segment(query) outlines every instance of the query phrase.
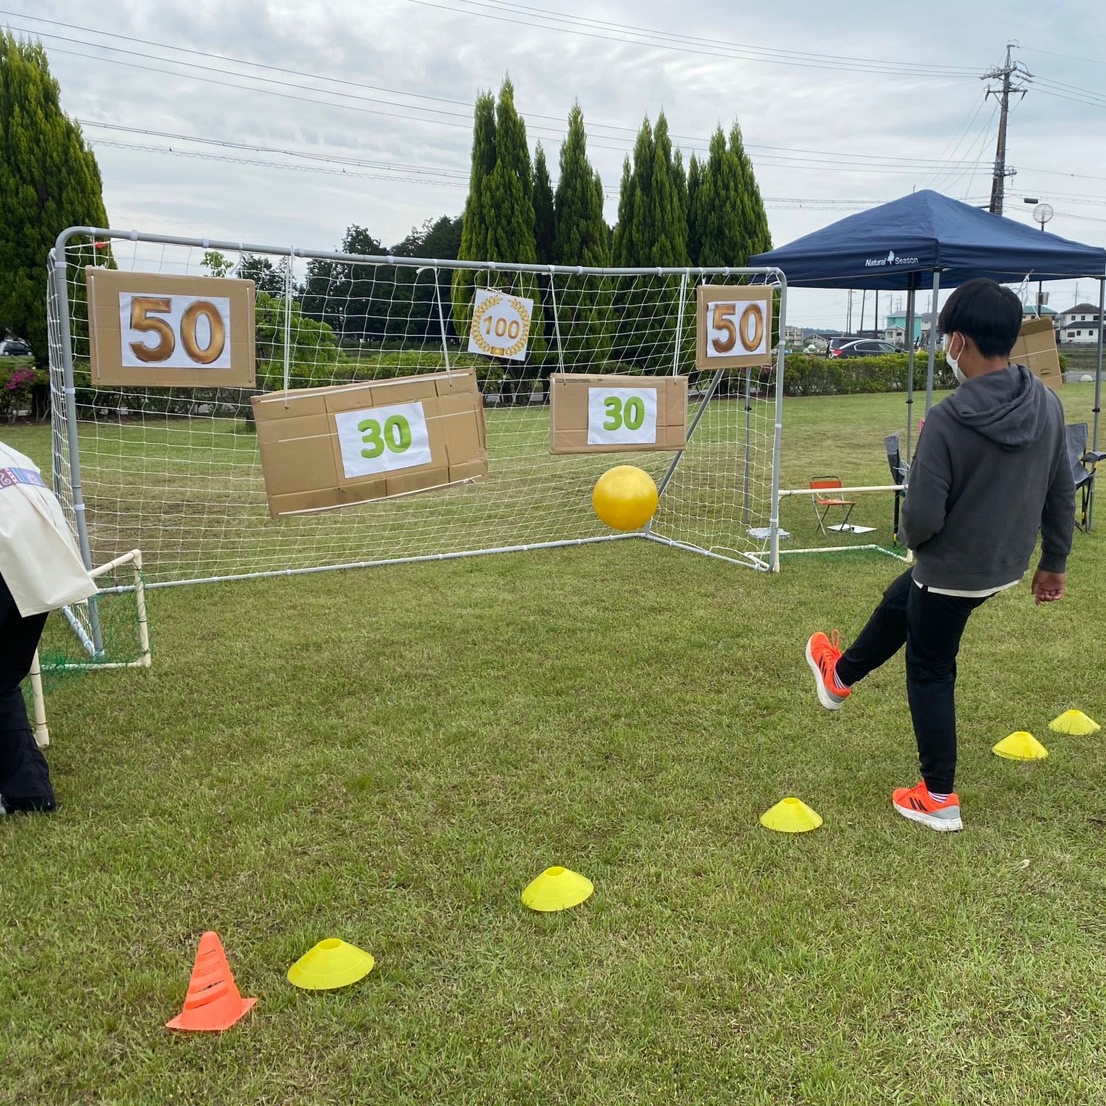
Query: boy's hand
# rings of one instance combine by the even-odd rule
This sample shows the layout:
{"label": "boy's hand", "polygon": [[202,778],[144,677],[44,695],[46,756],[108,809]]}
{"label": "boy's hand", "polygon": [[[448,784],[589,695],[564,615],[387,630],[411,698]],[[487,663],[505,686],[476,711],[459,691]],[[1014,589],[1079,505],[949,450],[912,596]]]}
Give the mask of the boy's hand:
{"label": "boy's hand", "polygon": [[1034,575],[1031,587],[1035,605],[1061,600],[1065,592],[1065,574],[1045,571],[1038,568]]}

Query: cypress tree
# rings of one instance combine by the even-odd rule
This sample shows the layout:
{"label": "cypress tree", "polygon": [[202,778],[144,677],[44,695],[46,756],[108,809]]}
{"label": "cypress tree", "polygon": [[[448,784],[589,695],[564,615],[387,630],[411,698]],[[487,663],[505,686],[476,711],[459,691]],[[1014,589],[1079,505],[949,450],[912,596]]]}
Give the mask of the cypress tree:
{"label": "cypress tree", "polygon": [[682,223],[682,235],[685,252],[687,251],[689,204],[689,189],[687,175],[684,168],[682,152],[678,148],[673,151],[673,181],[676,192],[678,209]]}
{"label": "cypress tree", "polygon": [[[490,126],[490,93],[478,100],[469,198],[464,218],[461,255],[462,259],[529,264],[536,263],[534,191],[534,172],[528,148],[525,125],[515,108],[513,83],[505,77]],[[533,300],[535,305],[531,323],[527,365],[508,361],[504,366],[505,392],[510,395],[512,379],[519,383],[531,376],[534,366],[540,363],[545,352],[543,317],[538,284],[532,274],[457,271],[453,274],[452,293],[455,331],[464,338],[468,334],[476,286],[498,289]],[[472,209],[473,233],[469,236],[470,204]]]}
{"label": "cypress tree", "polygon": [[486,194],[487,202],[488,252],[485,260],[531,263],[536,261],[534,204],[533,199],[533,172],[527,142],[525,125],[514,106],[514,90],[510,79],[506,78],[502,84],[496,109],[495,166],[487,180]]}
{"label": "cypress tree", "polygon": [[[458,258],[465,260],[488,260],[488,214],[489,210],[488,181],[496,164],[496,134],[495,101],[491,91],[479,94],[475,104],[469,190],[462,218],[461,240]],[[468,333],[475,279],[470,271],[459,269],[454,271],[452,282],[452,296],[455,327],[459,336],[463,337]]]}
{"label": "cypress tree", "polygon": [[[79,128],[61,109],[59,86],[50,74],[46,54],[40,43],[23,42],[0,29],[0,330],[7,328],[28,341],[37,361],[44,362],[48,355],[45,283],[47,255],[61,230],[74,225],[106,226],[107,220],[98,165]],[[112,264],[110,254],[96,253],[90,242],[82,252],[87,263]],[[77,301],[73,321],[75,328],[82,326],[82,301]]]}
{"label": "cypress tree", "polygon": [[699,197],[700,264],[706,266],[744,266],[751,255],[771,248],[766,212],[751,164],[743,148],[739,126],[735,123],[731,129],[728,146],[722,127],[718,127],[711,139],[708,159],[703,169]]}
{"label": "cypress tree", "polygon": [[686,181],[683,177],[682,162],[675,159],[666,119],[663,113],[659,117],[654,132],[653,154],[654,162],[647,208],[652,243],[647,264],[663,266],[681,266],[687,264]]}
{"label": "cypress tree", "polygon": [[543,147],[539,143],[535,153],[533,198],[535,215],[535,240],[536,258],[539,263],[552,263],[555,257],[556,219],[553,192]]}
{"label": "cypress tree", "polygon": [[693,153],[690,160],[688,172],[687,191],[688,252],[690,265],[701,265],[702,217],[701,206],[702,164]]}
{"label": "cypress tree", "polygon": [[[555,200],[557,221],[557,234],[554,258],[558,264],[597,267],[609,264],[609,234],[603,215],[604,198],[601,178],[588,161],[583,113],[577,103],[569,112],[567,136],[560,150],[559,177]],[[562,356],[566,368],[586,367],[609,357],[612,321],[609,283],[591,278],[569,276],[558,278],[558,303]]]}
{"label": "cypress tree", "polygon": [[745,250],[740,264],[746,264],[751,255],[771,250],[772,244],[767,216],[758,183],[751,163],[744,149],[740,128],[736,120],[731,129],[729,140],[729,154],[738,167],[740,193],[742,197],[742,218]]}
{"label": "cypress tree", "polygon": [[[687,186],[681,159],[675,158],[665,117],[662,112],[654,129],[646,117],[635,143],[632,168],[625,168],[620,199],[620,225],[616,237],[616,265],[632,267],[687,266]],[[668,321],[677,315],[679,278],[646,276],[622,279],[616,303],[620,320],[616,345],[618,357],[645,367],[659,368],[670,365],[675,338]]]}
{"label": "cypress tree", "polygon": [[619,201],[617,221],[611,237],[611,255],[613,265],[622,267],[631,264],[627,259],[634,253],[633,238],[634,182],[629,155],[624,160],[620,184]]}
{"label": "cypress tree", "polygon": [[722,128],[718,125],[711,139],[701,187],[700,264],[704,266],[721,266],[742,264],[737,259],[742,253],[741,185],[739,164],[730,154]]}
{"label": "cypress tree", "polygon": [[578,105],[574,105],[569,115],[567,136],[561,148],[559,165],[560,173],[555,198],[556,224],[557,228],[554,259],[558,264],[571,265],[600,266],[608,264],[607,230],[603,217],[602,183],[587,158],[586,137],[582,112]]}

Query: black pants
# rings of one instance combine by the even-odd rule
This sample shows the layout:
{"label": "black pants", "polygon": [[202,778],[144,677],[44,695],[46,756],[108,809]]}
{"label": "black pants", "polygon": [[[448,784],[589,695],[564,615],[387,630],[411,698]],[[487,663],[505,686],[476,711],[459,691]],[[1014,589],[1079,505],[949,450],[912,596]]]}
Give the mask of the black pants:
{"label": "black pants", "polygon": [[8,587],[0,575],[0,797],[8,810],[53,810],[55,805],[47,764],[33,737],[20,684],[27,677],[47,616],[43,614],[22,618]]}
{"label": "black pants", "polygon": [[836,672],[840,682],[850,687],[891,658],[905,643],[907,695],[919,753],[922,775],[930,791],[940,793],[953,792],[957,757],[954,692],[960,641],[970,614],[987,599],[939,595],[915,584],[910,569],[891,584],[861,634],[838,662]]}

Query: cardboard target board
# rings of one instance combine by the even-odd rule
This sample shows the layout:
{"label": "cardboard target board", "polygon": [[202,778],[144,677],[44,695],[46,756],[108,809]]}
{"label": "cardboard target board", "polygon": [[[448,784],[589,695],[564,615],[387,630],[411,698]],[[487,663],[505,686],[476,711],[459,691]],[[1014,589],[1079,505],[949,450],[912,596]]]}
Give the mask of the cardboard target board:
{"label": "cardboard target board", "polygon": [[488,456],[482,397],[473,371],[439,373],[338,386],[273,392],[252,397],[269,509],[272,517],[331,509],[481,479],[488,475]]}
{"label": "cardboard target board", "polygon": [[703,370],[739,368],[772,364],[773,289],[769,286],[751,285],[700,285],[697,289],[697,337],[696,368]]}
{"label": "cardboard target board", "polygon": [[91,377],[94,386],[139,387],[253,388],[256,380],[255,339],[255,282],[236,278],[191,277],[87,267],[86,274],[88,297]]}
{"label": "cardboard target board", "polygon": [[1022,322],[1018,339],[1010,354],[1010,362],[1026,365],[1044,383],[1055,391],[1063,386],[1063,375],[1061,371],[1054,327],[1050,318],[1039,318],[1027,318]]}
{"label": "cardboard target board", "polygon": [[680,376],[635,376],[555,373],[550,376],[551,437],[550,452],[554,454],[599,453],[682,449],[686,444],[687,410],[687,378]]}

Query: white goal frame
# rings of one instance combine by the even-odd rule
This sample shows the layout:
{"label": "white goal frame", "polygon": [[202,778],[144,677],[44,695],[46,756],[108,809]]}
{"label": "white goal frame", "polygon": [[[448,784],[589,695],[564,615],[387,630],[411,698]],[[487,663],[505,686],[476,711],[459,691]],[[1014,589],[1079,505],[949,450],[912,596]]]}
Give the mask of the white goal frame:
{"label": "white goal frame", "polygon": [[[74,341],[70,313],[70,287],[74,278],[67,250],[77,242],[141,243],[166,248],[185,247],[197,251],[225,251],[286,261],[289,275],[296,260],[320,260],[355,265],[455,272],[469,270],[478,280],[479,274],[532,274],[531,279],[560,277],[633,278],[667,278],[679,281],[679,313],[673,332],[671,372],[695,371],[686,346],[688,320],[684,319],[684,305],[696,282],[754,282],[770,285],[777,297],[779,321],[786,317],[787,289],[785,275],[777,268],[727,267],[691,268],[594,268],[356,255],[327,251],[91,227],[72,227],[60,233],[50,259],[49,286],[55,488],[71,521],[86,565],[94,562],[82,482],[78,408],[76,399]],[[757,483],[764,505],[761,516],[767,531],[759,552],[741,552],[736,545],[711,548],[661,535],[652,524],[633,534],[618,533],[408,556],[353,560],[344,563],[147,582],[148,587],[315,572],[339,568],[440,560],[472,555],[574,545],[639,537],[765,571],[780,571],[779,516],[780,468],[783,421],[784,342],[780,341],[775,353],[768,393],[759,392],[765,475],[770,441],[771,459],[771,491]],[[696,429],[725,376],[746,380],[745,411],[750,409],[748,373],[742,370],[717,370],[700,374],[705,386],[697,407],[689,410],[687,447],[676,451],[658,483],[661,504],[695,439]],[[552,325],[546,329],[550,345],[560,357],[562,334],[554,295]],[[289,376],[288,332],[291,327],[292,297],[285,296],[285,379]],[[441,331],[441,348],[449,368],[446,322],[439,294],[437,308]],[[94,604],[89,608],[91,641],[100,643]],[[749,522],[749,490],[746,482],[742,521]],[[619,463],[618,454],[612,454],[611,464]]]}

